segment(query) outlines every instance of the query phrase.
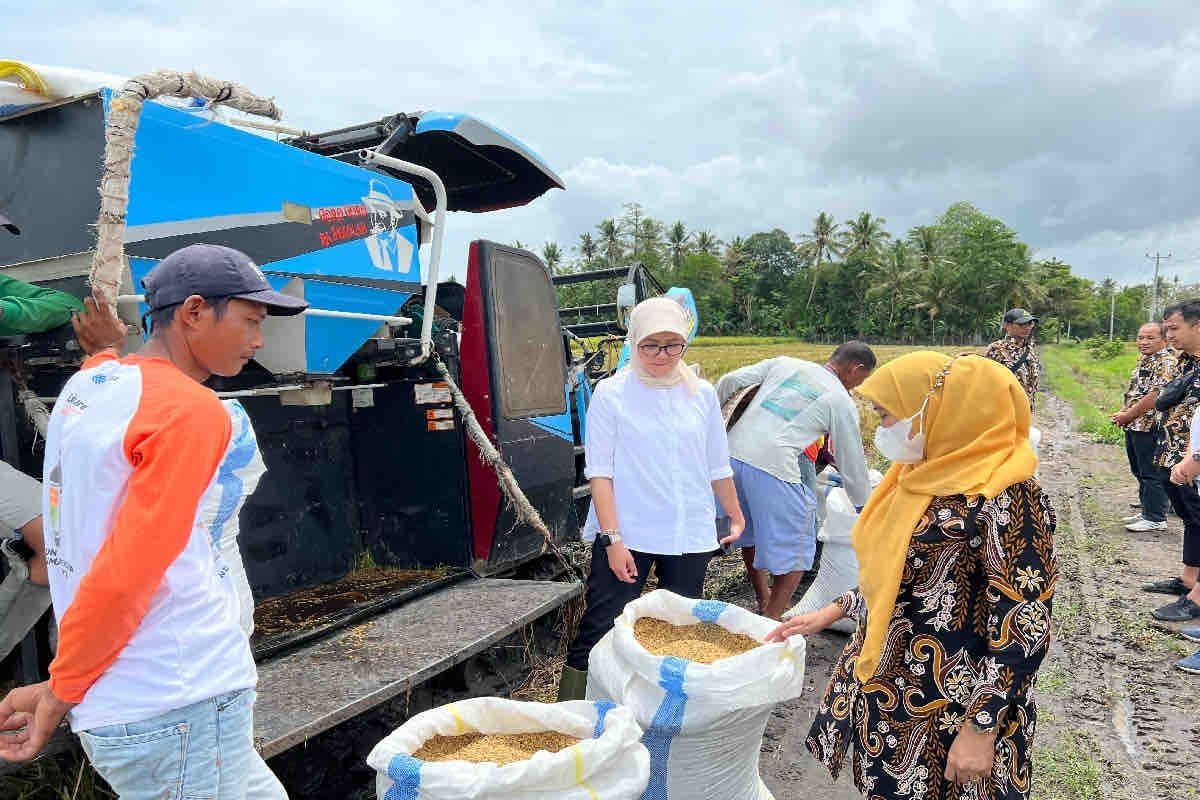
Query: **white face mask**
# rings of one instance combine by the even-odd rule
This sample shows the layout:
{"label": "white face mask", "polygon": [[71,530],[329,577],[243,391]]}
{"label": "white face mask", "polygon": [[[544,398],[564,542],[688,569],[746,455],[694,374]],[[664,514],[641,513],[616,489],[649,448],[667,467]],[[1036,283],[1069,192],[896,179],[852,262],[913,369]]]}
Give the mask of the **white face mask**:
{"label": "white face mask", "polygon": [[913,464],[921,462],[924,458],[925,433],[923,423],[921,432],[911,437],[914,424],[922,415],[928,402],[927,398],[919,411],[911,417],[900,420],[889,427],[879,426],[876,430],[874,440],[875,447],[882,455],[894,463]]}

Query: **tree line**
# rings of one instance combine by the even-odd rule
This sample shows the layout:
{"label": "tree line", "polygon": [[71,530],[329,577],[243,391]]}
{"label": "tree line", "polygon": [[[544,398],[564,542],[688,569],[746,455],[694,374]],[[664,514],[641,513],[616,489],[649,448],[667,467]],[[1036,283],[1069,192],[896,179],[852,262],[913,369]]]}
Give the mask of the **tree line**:
{"label": "tree line", "polygon": [[[808,229],[793,236],[781,229],[757,232],[725,242],[707,230],[693,230],[680,220],[669,225],[647,214],[639,203],[626,203],[622,215],[603,220],[580,235],[569,250],[550,240],[541,247],[540,256],[554,275],[642,263],[665,285],[686,286],[694,292],[705,335],[787,335],[826,342],[856,338],[877,341],[977,344],[996,336],[1004,309],[1023,306],[1042,318],[1041,339],[1079,339],[1108,334],[1111,314],[1115,336],[1129,339],[1147,318],[1151,299],[1150,285],[1119,287],[1110,279],[1098,282],[1074,274],[1070,265],[1056,258],[1034,259],[1030,249],[1009,226],[966,202],[955,203],[931,224],[917,226],[898,236],[888,230],[886,219],[866,211],[840,222],[826,212],[818,213]],[[612,302],[617,281],[558,288],[563,308]],[[1159,307],[1196,289],[1160,280]]]}

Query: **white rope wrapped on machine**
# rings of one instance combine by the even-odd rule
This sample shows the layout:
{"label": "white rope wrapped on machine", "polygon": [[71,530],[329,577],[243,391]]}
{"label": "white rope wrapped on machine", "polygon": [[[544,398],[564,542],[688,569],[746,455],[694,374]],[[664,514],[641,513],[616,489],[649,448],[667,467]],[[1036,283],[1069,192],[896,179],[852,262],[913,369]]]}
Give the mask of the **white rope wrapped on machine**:
{"label": "white rope wrapped on machine", "polygon": [[[101,204],[97,227],[97,242],[88,282],[103,297],[114,313],[126,265],[123,248],[135,138],[143,102],[162,96],[207,98],[210,106],[227,106],[249,114],[277,120],[283,115],[273,100],[260,97],[239,84],[192,73],[161,70],[131,79],[111,101],[105,133],[104,167],[100,184]],[[450,388],[469,436],[479,449],[482,459],[496,472],[500,487],[515,511],[518,521],[529,525],[539,532],[570,577],[579,580],[578,573],[556,545],[553,535],[521,489],[511,471],[480,425],[468,402],[442,362],[434,356],[433,363]],[[44,434],[46,417],[45,406],[31,408],[29,399],[23,398],[27,413]],[[33,404],[41,404],[29,391]],[[436,285],[425,289],[436,293]]]}
{"label": "white rope wrapped on machine", "polygon": [[283,115],[273,100],[260,97],[239,84],[198,74],[161,70],[130,79],[111,102],[105,133],[104,167],[100,184],[101,205],[97,226],[97,242],[89,278],[90,285],[102,295],[114,312],[125,267],[123,247],[135,137],[143,102],[162,96],[206,98],[211,106],[224,105],[251,114],[277,120]]}

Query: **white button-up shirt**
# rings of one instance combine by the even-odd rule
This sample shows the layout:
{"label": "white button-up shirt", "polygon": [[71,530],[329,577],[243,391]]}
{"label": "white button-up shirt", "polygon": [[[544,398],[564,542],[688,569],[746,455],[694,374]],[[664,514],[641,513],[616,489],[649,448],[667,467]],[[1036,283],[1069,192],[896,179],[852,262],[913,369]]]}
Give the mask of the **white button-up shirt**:
{"label": "white button-up shirt", "polygon": [[[625,544],[632,550],[665,555],[706,552],[718,548],[712,481],[732,476],[724,424],[713,386],[701,380],[697,394],[690,394],[682,383],[669,388],[647,388],[629,368],[598,383],[587,413],[585,445],[586,477],[613,479],[618,526]],[[591,542],[600,528],[593,507],[589,512],[582,536]]]}

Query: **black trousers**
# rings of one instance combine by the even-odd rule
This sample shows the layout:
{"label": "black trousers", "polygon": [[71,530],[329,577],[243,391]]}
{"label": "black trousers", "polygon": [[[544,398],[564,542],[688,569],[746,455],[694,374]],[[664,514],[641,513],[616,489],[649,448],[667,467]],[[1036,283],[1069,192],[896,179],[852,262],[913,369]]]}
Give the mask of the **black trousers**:
{"label": "black trousers", "polygon": [[622,612],[627,604],[641,595],[651,566],[655,566],[659,587],[683,596],[697,598],[701,597],[708,564],[716,551],[678,555],[661,555],[631,551],[636,563],[638,576],[633,583],[622,582],[614,574],[609,566],[606,549],[593,545],[590,571],[586,587],[586,607],[577,635],[569,646],[566,661],[567,666],[582,671],[587,671],[589,654],[597,642],[612,629],[615,620]]}
{"label": "black trousers", "polygon": [[1142,508],[1143,518],[1155,522],[1165,521],[1169,500],[1160,475],[1161,470],[1153,461],[1156,439],[1156,433],[1125,430],[1126,450],[1131,472],[1138,481],[1139,487],[1138,495]]}
{"label": "black trousers", "polygon": [[1194,481],[1181,486],[1169,482],[1170,471],[1164,468],[1160,468],[1161,481],[1172,506],[1176,513],[1184,522],[1183,550],[1182,564],[1191,567],[1200,567],[1200,494]]}

